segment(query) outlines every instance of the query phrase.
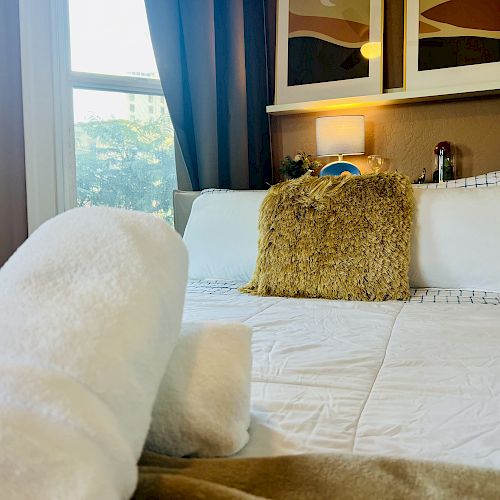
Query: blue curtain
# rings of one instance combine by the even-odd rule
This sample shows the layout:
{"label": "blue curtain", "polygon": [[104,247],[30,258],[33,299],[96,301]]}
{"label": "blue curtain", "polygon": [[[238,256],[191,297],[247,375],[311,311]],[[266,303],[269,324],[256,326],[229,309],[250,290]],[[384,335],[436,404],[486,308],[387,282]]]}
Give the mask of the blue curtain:
{"label": "blue curtain", "polygon": [[272,0],[145,0],[152,40],[163,89],[174,127],[178,144],[177,153],[181,155],[194,190],[212,187],[243,189],[263,188],[271,181],[272,169],[269,119],[264,107],[272,101],[274,62],[269,58],[274,51],[273,29],[275,13]]}

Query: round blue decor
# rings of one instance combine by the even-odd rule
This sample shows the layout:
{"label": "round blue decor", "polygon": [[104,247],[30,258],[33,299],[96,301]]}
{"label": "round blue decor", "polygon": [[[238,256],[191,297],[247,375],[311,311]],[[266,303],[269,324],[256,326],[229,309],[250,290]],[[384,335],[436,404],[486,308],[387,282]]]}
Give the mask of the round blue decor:
{"label": "round blue decor", "polygon": [[325,176],[329,175],[332,176],[336,176],[340,175],[344,172],[348,172],[354,175],[360,175],[360,170],[353,164],[349,162],[342,161],[338,161],[326,165],[320,170],[319,176]]}

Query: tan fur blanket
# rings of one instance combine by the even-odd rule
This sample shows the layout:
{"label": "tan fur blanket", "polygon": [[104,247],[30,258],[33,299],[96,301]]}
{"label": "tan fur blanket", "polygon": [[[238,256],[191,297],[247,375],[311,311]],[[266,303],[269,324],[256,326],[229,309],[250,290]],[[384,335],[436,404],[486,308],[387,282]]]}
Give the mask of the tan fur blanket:
{"label": "tan fur blanket", "polygon": [[500,471],[437,463],[352,455],[304,455],[258,458],[211,459],[177,459],[145,452],[141,460],[139,481],[134,500],[175,500],[180,499],[243,500],[259,498],[296,500],[337,499],[343,500],[372,499],[456,499],[460,498],[477,499],[498,499],[500,495]]}

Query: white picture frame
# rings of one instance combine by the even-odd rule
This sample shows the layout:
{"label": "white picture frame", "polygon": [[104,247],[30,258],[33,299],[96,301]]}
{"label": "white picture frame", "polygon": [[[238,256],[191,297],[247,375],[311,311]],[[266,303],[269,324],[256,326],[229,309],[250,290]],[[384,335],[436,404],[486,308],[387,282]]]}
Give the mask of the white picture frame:
{"label": "white picture frame", "polygon": [[[427,20],[420,15],[420,0],[406,0],[405,78],[405,86],[408,91],[436,90],[441,89],[451,94],[461,92],[463,88],[468,91],[492,89],[500,89],[500,62],[494,62],[433,69],[419,70],[419,23]],[[471,34],[477,34],[477,30],[470,30]]]}
{"label": "white picture frame", "polygon": [[[369,59],[369,75],[365,77],[288,86],[288,53],[290,0],[278,0],[277,9],[276,75],[276,81],[275,104],[286,104],[309,101],[313,101],[343,97],[350,97],[380,94],[383,88],[382,80],[383,42],[383,0],[370,0],[370,15],[369,38],[370,44],[379,44],[380,57]],[[302,0],[306,2],[316,1],[323,3],[330,0]]]}

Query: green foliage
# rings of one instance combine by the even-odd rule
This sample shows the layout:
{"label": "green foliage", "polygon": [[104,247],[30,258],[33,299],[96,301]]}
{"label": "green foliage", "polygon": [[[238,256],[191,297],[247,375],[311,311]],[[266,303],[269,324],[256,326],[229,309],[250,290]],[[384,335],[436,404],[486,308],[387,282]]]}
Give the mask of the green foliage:
{"label": "green foliage", "polygon": [[300,177],[308,172],[313,172],[319,169],[322,165],[319,161],[313,160],[311,155],[307,155],[305,152],[301,151],[293,158],[290,156],[286,156],[281,162],[281,167],[280,171],[286,178],[296,178]]}
{"label": "green foliage", "polygon": [[78,206],[105,205],[150,212],[159,216],[173,224],[172,190],[176,188],[176,177],[172,126],[167,114],[157,119],[143,123],[138,121],[120,120],[93,120],[75,125],[75,136],[77,175],[77,188]]}

